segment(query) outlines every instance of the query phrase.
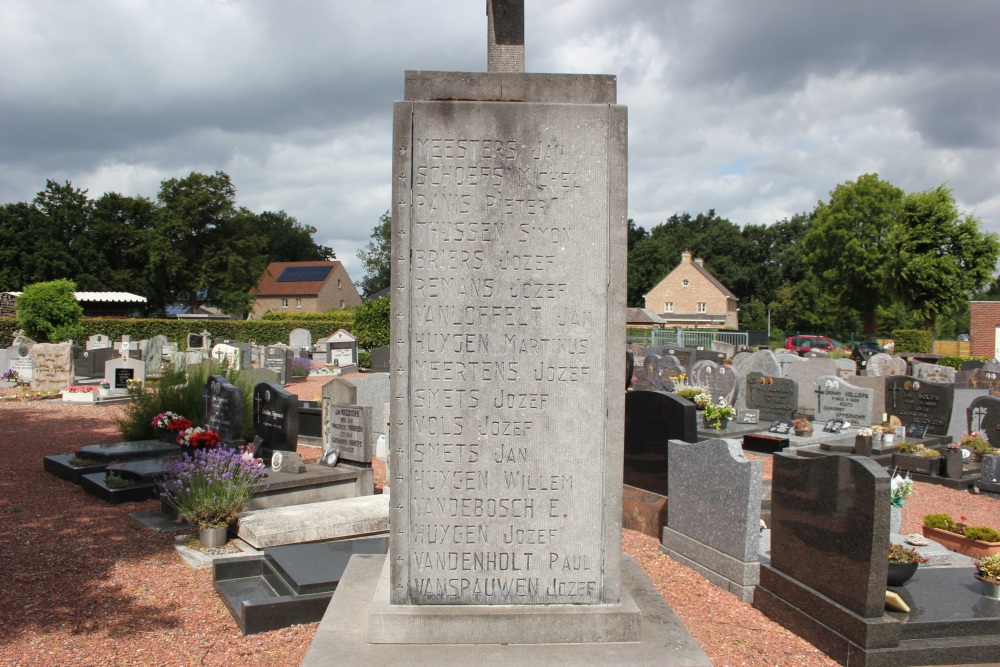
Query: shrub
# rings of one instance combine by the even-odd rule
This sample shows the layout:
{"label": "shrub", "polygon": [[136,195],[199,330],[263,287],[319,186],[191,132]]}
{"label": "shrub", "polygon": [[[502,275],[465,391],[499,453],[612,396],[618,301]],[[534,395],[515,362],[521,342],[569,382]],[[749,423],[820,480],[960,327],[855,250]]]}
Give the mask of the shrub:
{"label": "shrub", "polygon": [[56,280],[56,281],[37,283],[27,286],[17,300],[17,309],[18,319],[27,336],[37,342],[50,342],[55,343],[82,336],[83,330],[81,323],[83,310],[75,298],[76,284],[69,280]]}
{"label": "shrub", "polygon": [[892,336],[895,342],[895,354],[906,352],[915,353],[929,353],[932,351],[933,341],[931,333],[924,330],[906,329],[892,330]]}
{"label": "shrub", "polygon": [[391,303],[389,297],[380,297],[382,298],[366,301],[355,313],[353,334],[357,337],[359,346],[368,349],[388,345],[390,340]]}
{"label": "shrub", "polygon": [[363,350],[358,350],[358,358],[359,368],[371,369],[372,363],[371,353],[367,351]]}
{"label": "shrub", "polygon": [[987,542],[1000,542],[1000,532],[990,527],[984,526],[968,526],[964,532],[964,536],[970,539],[979,540]]}
{"label": "shrub", "polygon": [[927,527],[950,531],[956,524],[955,520],[950,515],[943,513],[939,514],[930,514],[925,516],[922,523]]}

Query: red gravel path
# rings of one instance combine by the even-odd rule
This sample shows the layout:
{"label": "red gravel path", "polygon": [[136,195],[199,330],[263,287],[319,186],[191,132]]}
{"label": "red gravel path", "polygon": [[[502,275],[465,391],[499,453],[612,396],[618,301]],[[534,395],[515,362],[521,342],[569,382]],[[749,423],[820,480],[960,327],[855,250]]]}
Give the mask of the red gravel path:
{"label": "red gravel path", "polygon": [[[5,570],[0,582],[0,665],[297,665],[303,658],[317,626],[310,624],[243,638],[211,587],[211,570],[191,570],[175,552],[171,537],[144,528],[128,517],[127,513],[158,508],[158,502],[112,506],[42,471],[42,456],[68,452],[81,445],[118,440],[111,418],[117,408],[69,405],[48,401],[32,402],[0,401],[0,558]],[[717,666],[762,665],[818,666],[835,664],[816,649],[688,569],[662,556],[654,539],[625,530],[624,547],[641,564],[678,616]],[[904,514],[904,531],[916,532],[924,512],[941,511],[968,518],[968,522],[1000,525],[1000,500],[918,483]],[[314,381],[290,386],[302,398],[313,398]],[[384,467],[377,466],[376,476],[381,484]]]}

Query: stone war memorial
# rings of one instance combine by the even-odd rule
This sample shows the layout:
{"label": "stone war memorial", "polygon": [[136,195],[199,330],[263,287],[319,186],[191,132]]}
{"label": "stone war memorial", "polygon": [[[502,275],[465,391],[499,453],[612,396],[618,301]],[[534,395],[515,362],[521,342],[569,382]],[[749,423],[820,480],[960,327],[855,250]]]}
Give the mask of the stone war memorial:
{"label": "stone war memorial", "polygon": [[354,556],[336,592],[303,664],[463,664],[484,658],[518,664],[711,664],[634,561],[621,553],[621,502],[624,416],[627,115],[616,99],[616,78],[605,75],[524,74],[524,1],[488,1],[489,71],[485,73],[407,71],[403,99],[394,105],[391,325],[390,548],[388,556]]}

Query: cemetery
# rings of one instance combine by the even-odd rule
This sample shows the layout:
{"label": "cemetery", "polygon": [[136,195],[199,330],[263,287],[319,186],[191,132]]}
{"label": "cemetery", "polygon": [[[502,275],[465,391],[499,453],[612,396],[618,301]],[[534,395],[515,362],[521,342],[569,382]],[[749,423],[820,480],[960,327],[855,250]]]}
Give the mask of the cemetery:
{"label": "cemetery", "polygon": [[[741,663],[887,667],[997,663],[1000,636],[1000,359],[958,371],[932,356],[854,348],[852,355],[798,354],[719,341],[705,346],[626,344],[625,313],[628,119],[613,75],[524,74],[523,5],[489,1],[489,68],[485,73],[407,71],[393,111],[391,344],[361,373],[358,337],[342,328],[314,341],[310,330],[296,327],[282,343],[264,345],[193,330],[178,340],[161,333],[142,340],[92,335],[84,345],[37,343],[19,333],[2,356],[7,383],[49,393],[49,400],[0,403],[7,452],[0,484],[0,534],[18,607],[0,610],[0,623],[32,658],[68,665],[75,638],[100,638],[106,653],[81,657],[101,664],[232,663],[236,654],[265,664],[362,665],[568,664],[691,667]],[[422,177],[434,169],[465,169],[453,147],[460,142],[497,177],[490,189],[468,196],[453,182]],[[545,275],[526,276],[506,262],[528,244],[546,261]],[[442,232],[472,222],[503,230],[488,238]],[[587,310],[575,313],[570,291],[588,295]],[[462,206],[427,207],[434,198],[455,198]]]}

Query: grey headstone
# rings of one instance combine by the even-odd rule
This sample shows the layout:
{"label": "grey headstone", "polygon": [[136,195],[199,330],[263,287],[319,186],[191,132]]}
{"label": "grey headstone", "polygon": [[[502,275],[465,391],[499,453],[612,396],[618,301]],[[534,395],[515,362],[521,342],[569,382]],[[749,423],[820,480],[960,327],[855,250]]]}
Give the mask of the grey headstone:
{"label": "grey headstone", "polygon": [[710,345],[712,351],[724,353],[727,359],[732,358],[736,352],[737,349],[735,345],[716,340]]}
{"label": "grey headstone", "polygon": [[31,380],[31,385],[33,389],[40,391],[62,390],[74,383],[75,377],[71,344],[66,342],[55,344],[35,344],[31,350],[31,361],[32,365]]}
{"label": "grey headstone", "polygon": [[292,360],[294,356],[294,352],[290,347],[274,345],[265,347],[264,360],[264,367],[276,372],[278,377],[277,382],[282,385],[288,384],[290,380],[290,373]]}
{"label": "grey headstone", "polygon": [[753,353],[749,363],[745,370],[740,370],[744,377],[754,372],[769,376],[781,376],[781,369],[777,361],[773,352],[769,350],[759,350]]}
{"label": "grey headstone", "polygon": [[981,472],[981,479],[996,484],[1000,483],[1000,455],[986,455],[982,457]]}
{"label": "grey headstone", "polygon": [[860,387],[851,384],[836,375],[819,377],[817,384],[817,410],[815,414],[816,421],[823,422],[830,420],[841,420],[849,422],[854,428],[867,426],[872,423],[872,403],[874,394],[873,390]]}
{"label": "grey headstone", "polygon": [[163,350],[164,346],[167,342],[166,336],[160,335],[155,335],[146,341],[142,348],[142,357],[146,367],[145,371],[147,376],[157,375],[163,360]]}
{"label": "grey headstone", "polygon": [[815,358],[803,357],[800,363],[789,364],[785,366],[783,376],[788,379],[793,380],[798,385],[798,406],[796,411],[804,415],[815,415],[817,410],[817,390],[820,377],[837,375],[838,367],[831,358]]}
{"label": "grey headstone", "polygon": [[296,328],[291,331],[289,335],[289,347],[296,349],[312,349],[312,335],[309,330],[302,328]]}
{"label": "grey headstone", "polygon": [[346,367],[358,364],[358,347],[357,338],[344,330],[339,330],[326,340],[326,359],[325,363],[340,367]]}
{"label": "grey headstone", "polygon": [[759,410],[759,420],[763,422],[784,419],[790,419],[798,406],[798,386],[794,381],[780,377],[766,376],[758,372],[753,372],[747,375],[745,382],[747,408]]}
{"label": "grey headstone", "polygon": [[1000,359],[992,358],[983,365],[982,368],[983,370],[995,372],[1000,372]]}
{"label": "grey headstone", "polygon": [[112,341],[106,334],[96,334],[89,337],[86,344],[86,348],[89,350],[108,348],[112,348]]}
{"label": "grey headstone", "polygon": [[692,383],[706,388],[712,396],[713,403],[718,404],[723,400],[728,405],[734,405],[738,384],[737,377],[732,367],[724,365],[720,366],[710,361],[697,361],[691,371]]}
{"label": "grey headstone", "polygon": [[943,366],[936,364],[921,363],[915,361],[913,364],[913,376],[919,379],[943,384],[950,383],[954,383],[956,378],[956,369],[950,366]]}
{"label": "grey headstone", "polygon": [[303,474],[306,470],[301,455],[293,451],[278,450],[272,453],[271,464],[272,471],[294,474]]}
{"label": "grey headstone", "polygon": [[9,370],[8,355],[8,349],[3,347],[0,351],[0,375],[4,374]]}
{"label": "grey headstone", "polygon": [[[322,436],[324,457],[330,450],[338,450],[340,459],[370,465],[374,452],[374,446],[372,422],[373,407],[359,404],[357,387],[350,381],[340,378],[336,378],[322,386]],[[417,426],[418,431],[422,431],[426,438],[450,436],[455,434],[456,425],[452,424],[447,425],[436,417],[420,417],[421,421]]]}
{"label": "grey headstone", "polygon": [[843,379],[849,379],[854,378],[857,374],[857,367],[855,362],[848,358],[841,357],[833,360],[837,368],[836,374]]}
{"label": "grey headstone", "polygon": [[22,383],[26,383],[32,381],[32,357],[31,353],[34,343],[16,343],[8,349],[7,360],[8,368],[17,372]]}
{"label": "grey headstone", "polygon": [[780,352],[775,355],[775,360],[778,364],[781,376],[786,376],[789,370],[792,365],[798,365],[805,362],[805,358],[793,353],[785,352]]}
{"label": "grey headstone", "polygon": [[732,357],[732,366],[737,373],[745,376],[752,358],[753,352],[741,351]]}
{"label": "grey headstone", "polygon": [[202,411],[204,428],[218,432],[221,441],[226,443],[243,440],[244,404],[244,394],[242,388],[233,385],[223,376],[216,375],[210,377],[202,389]]}
{"label": "grey headstone", "polygon": [[865,370],[866,375],[871,376],[881,377],[897,375],[904,375],[907,371],[907,365],[904,359],[884,353],[876,353],[869,358]]}
{"label": "grey headstone", "polygon": [[960,441],[965,433],[970,432],[969,417],[969,409],[977,398],[988,395],[985,389],[965,389],[955,388],[952,415],[947,435],[951,436],[954,442]]}
{"label": "grey headstone", "polygon": [[145,371],[146,367],[144,362],[132,356],[132,349],[126,351],[128,357],[117,356],[106,362],[104,366],[104,377],[112,390],[127,390],[127,381],[132,379],[141,381],[145,387]]}

